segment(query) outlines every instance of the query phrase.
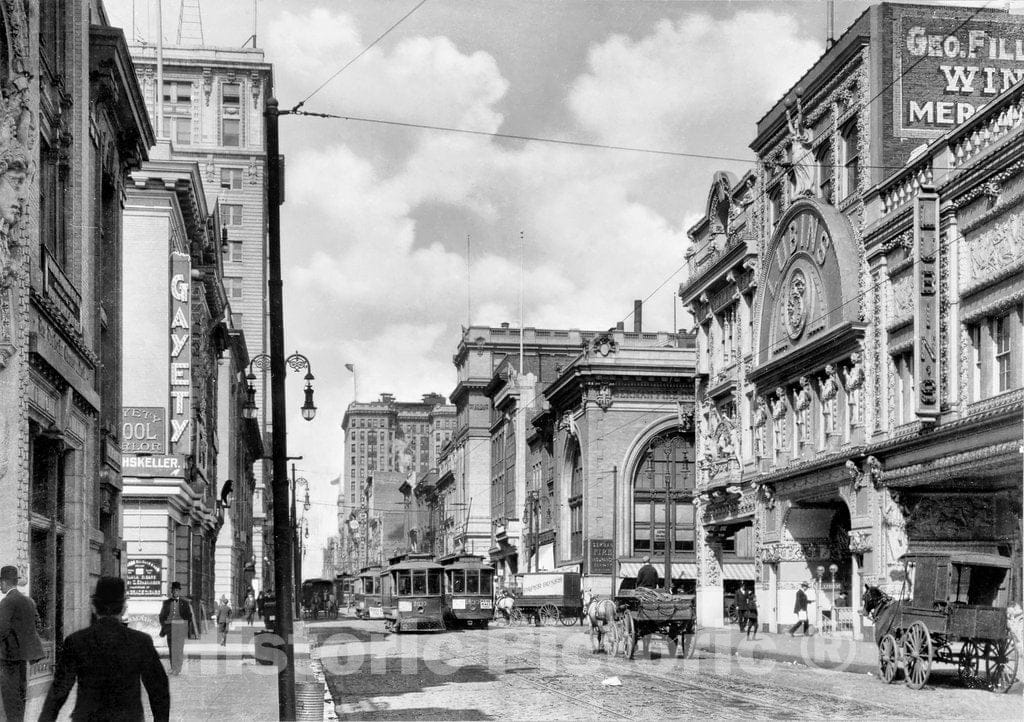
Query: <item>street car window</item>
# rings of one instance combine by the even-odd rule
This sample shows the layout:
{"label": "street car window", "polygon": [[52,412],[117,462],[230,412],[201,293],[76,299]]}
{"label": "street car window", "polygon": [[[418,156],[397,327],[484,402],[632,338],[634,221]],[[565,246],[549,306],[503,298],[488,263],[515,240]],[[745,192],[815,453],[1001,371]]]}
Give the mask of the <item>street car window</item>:
{"label": "street car window", "polygon": [[479,577],[477,571],[467,571],[467,593],[472,594],[479,594]]}
{"label": "street car window", "polygon": [[441,590],[441,575],[440,571],[432,570],[427,573],[428,585],[428,593],[434,595],[439,594]]}
{"label": "street car window", "polygon": [[453,593],[463,593],[465,590],[465,581],[464,572],[461,570],[454,570],[451,572],[452,578],[452,587]]}
{"label": "street car window", "polygon": [[483,571],[480,574],[480,590],[481,594],[489,595],[492,594],[492,576],[489,572]]}
{"label": "street car window", "polygon": [[421,595],[426,593],[426,575],[424,571],[419,571],[413,573],[413,593],[416,594]]}
{"label": "street car window", "polygon": [[409,573],[407,572],[400,572],[397,576],[397,580],[398,596],[406,596],[410,594],[412,585]]}

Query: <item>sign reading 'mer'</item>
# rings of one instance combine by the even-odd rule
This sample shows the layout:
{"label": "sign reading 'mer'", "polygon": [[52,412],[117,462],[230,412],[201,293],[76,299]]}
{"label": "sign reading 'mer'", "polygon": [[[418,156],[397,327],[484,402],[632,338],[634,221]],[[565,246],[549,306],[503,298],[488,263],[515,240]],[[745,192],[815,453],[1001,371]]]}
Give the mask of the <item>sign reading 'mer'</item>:
{"label": "sign reading 'mer'", "polygon": [[987,102],[1024,77],[1024,17],[997,12],[976,12],[968,16],[965,8],[951,9],[929,8],[923,13],[919,9],[895,7],[893,47],[894,111],[895,135],[903,137],[932,137],[948,130],[970,118]]}

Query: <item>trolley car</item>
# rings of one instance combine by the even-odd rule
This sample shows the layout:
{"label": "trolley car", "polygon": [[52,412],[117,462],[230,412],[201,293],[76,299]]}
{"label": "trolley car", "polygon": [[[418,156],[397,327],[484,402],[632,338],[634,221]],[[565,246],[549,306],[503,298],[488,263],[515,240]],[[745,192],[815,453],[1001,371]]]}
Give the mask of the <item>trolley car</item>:
{"label": "trolley car", "polygon": [[354,584],[355,616],[360,619],[383,618],[381,587],[381,569],[378,565],[362,568]]}
{"label": "trolley car", "polygon": [[334,583],[337,605],[339,609],[346,606],[351,606],[353,602],[354,589],[359,577],[346,574],[340,574],[335,577]]}
{"label": "trolley car", "polygon": [[431,554],[410,554],[394,558],[383,576],[388,578],[386,583],[382,585],[385,625],[387,631],[401,632],[406,631],[445,631],[444,618],[443,567],[432,559]]}
{"label": "trolley car", "polygon": [[481,627],[486,628],[494,613],[493,585],[494,569],[483,561],[481,557],[469,554],[453,554],[437,560],[444,567],[444,610],[446,619],[451,626]]}
{"label": "trolley car", "polygon": [[303,580],[301,587],[301,601],[302,615],[304,619],[318,619],[322,613],[325,617],[329,617],[332,612],[330,608],[330,595],[334,593],[334,580],[317,578]]}

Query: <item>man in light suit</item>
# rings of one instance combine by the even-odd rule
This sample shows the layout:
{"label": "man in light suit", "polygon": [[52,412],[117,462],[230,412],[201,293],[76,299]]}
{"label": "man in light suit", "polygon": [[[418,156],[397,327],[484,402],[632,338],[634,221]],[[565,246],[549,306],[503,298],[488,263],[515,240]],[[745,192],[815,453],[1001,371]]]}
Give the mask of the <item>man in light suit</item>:
{"label": "man in light suit", "polygon": [[170,701],[168,679],[149,635],[126,627],[121,621],[125,600],[125,585],[122,579],[115,577],[99,578],[92,600],[96,615],[93,625],[67,636],[57,662],[54,677],[39,718],[41,722],[55,721],[73,686],[78,683],[76,702],[71,717],[74,721],[99,719],[142,722],[145,717],[141,697],[140,683],[146,687],[154,722],[166,722],[169,717]]}
{"label": "man in light suit", "polygon": [[24,715],[27,687],[27,664],[41,660],[45,655],[37,629],[38,614],[34,602],[17,589],[18,571],[15,566],[3,566],[0,570],[0,589],[5,595],[0,604],[0,692],[7,721],[18,722],[24,719]]}

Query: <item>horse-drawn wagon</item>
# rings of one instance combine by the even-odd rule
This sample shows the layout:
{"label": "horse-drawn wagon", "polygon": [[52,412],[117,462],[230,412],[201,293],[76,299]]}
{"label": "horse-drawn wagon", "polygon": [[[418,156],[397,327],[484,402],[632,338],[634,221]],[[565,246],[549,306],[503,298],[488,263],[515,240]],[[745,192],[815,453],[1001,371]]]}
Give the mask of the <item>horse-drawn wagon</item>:
{"label": "horse-drawn wagon", "polygon": [[675,594],[648,588],[629,589],[621,587],[615,599],[619,612],[622,632],[629,658],[633,658],[638,640],[643,640],[646,649],[652,634],[660,634],[666,638],[670,657],[675,657],[680,646],[684,657],[692,656],[695,645],[696,595]]}
{"label": "horse-drawn wagon", "polygon": [[535,572],[516,575],[518,592],[513,607],[511,621],[516,621],[533,619],[539,624],[551,624],[560,623],[566,626],[574,625],[583,615],[583,602],[581,592],[581,575],[577,572]]}
{"label": "horse-drawn wagon", "polygon": [[905,589],[909,585],[909,599],[895,599],[876,587],[866,586],[862,613],[873,620],[879,653],[879,676],[885,683],[893,683],[902,669],[908,688],[919,689],[925,685],[935,662],[956,665],[960,677],[968,683],[985,685],[995,692],[1007,692],[1016,679],[1020,649],[1008,626],[1005,582],[1011,561],[1007,557],[971,552],[915,553],[905,555]]}

